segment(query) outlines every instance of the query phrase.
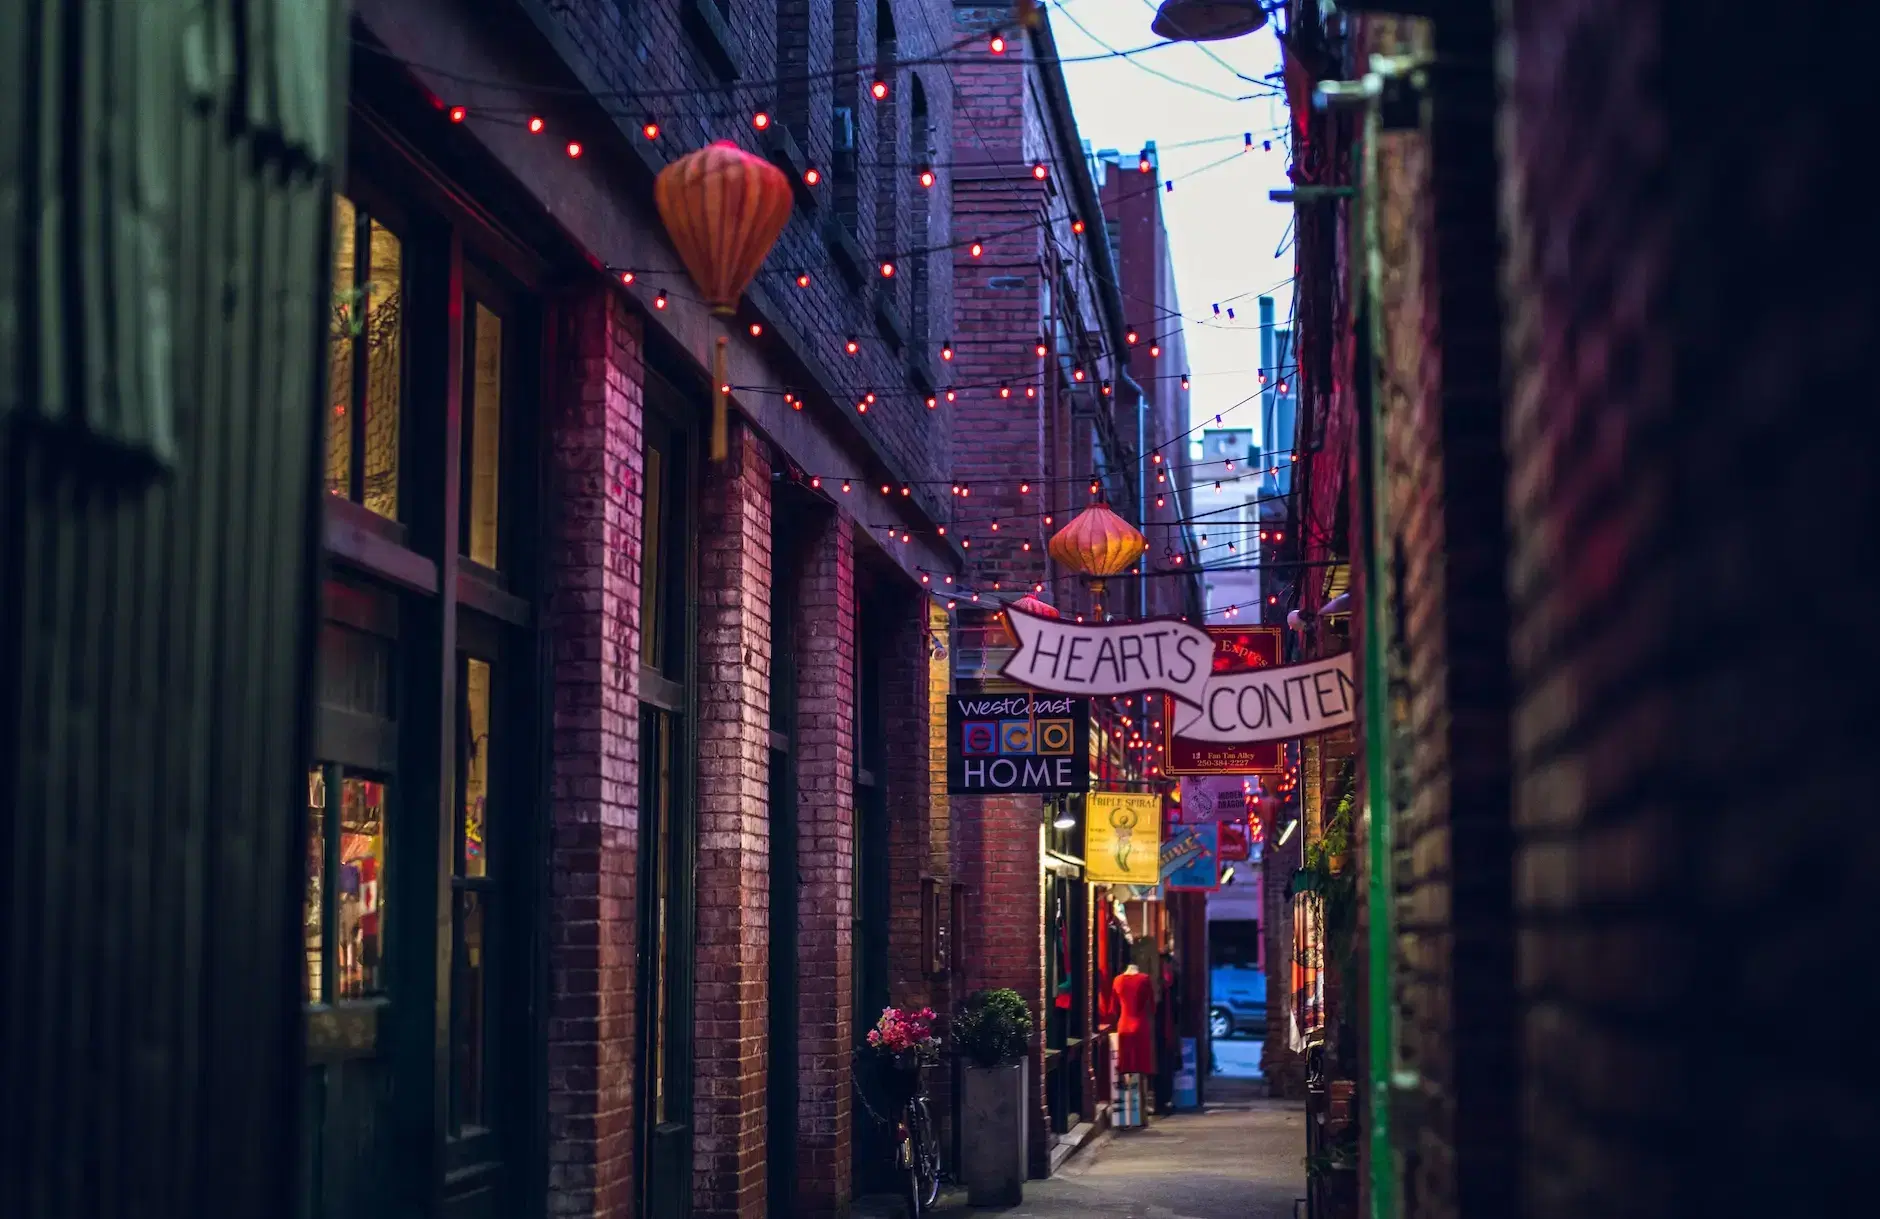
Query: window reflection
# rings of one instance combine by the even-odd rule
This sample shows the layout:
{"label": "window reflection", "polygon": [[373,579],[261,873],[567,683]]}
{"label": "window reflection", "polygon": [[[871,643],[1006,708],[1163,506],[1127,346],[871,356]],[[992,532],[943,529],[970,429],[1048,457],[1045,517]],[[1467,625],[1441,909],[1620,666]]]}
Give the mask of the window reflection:
{"label": "window reflection", "polygon": [[489,1125],[487,1112],[486,943],[485,925],[486,901],[482,893],[474,889],[460,889],[456,895],[457,939],[453,980],[453,1071],[452,1104],[453,1124],[456,1131]]}
{"label": "window reflection", "polygon": [[342,800],[339,842],[339,864],[335,878],[336,965],[336,992],[339,999],[359,998],[383,993],[383,934],[386,786],[382,783],[347,776],[342,782]]}
{"label": "window reflection", "polygon": [[463,876],[482,877],[489,871],[486,849],[486,809],[489,781],[488,771],[490,746],[491,670],[488,662],[473,658],[467,660],[464,684],[467,741],[464,774]]}
{"label": "window reflection", "polygon": [[324,771],[317,767],[308,772],[308,796],[303,924],[305,959],[305,983],[303,998],[310,1003],[325,1002],[325,980],[323,975],[324,937],[325,824],[326,784]]}
{"label": "window reflection", "polygon": [[332,299],[329,320],[329,332],[325,483],[328,493],[347,499],[351,496],[352,448],[353,352],[363,319],[363,296],[358,287],[356,230],[358,213],[348,198],[335,195],[333,217]]}
{"label": "window reflection", "polygon": [[467,554],[472,561],[494,569],[498,562],[498,510],[500,462],[502,375],[502,319],[478,302],[473,311],[473,361],[468,444],[470,453],[469,500],[466,521],[468,536]]}
{"label": "window reflection", "polygon": [[377,220],[371,220],[365,310],[366,378],[363,503],[374,512],[395,520],[398,514],[399,416],[402,386],[402,247],[398,238]]}

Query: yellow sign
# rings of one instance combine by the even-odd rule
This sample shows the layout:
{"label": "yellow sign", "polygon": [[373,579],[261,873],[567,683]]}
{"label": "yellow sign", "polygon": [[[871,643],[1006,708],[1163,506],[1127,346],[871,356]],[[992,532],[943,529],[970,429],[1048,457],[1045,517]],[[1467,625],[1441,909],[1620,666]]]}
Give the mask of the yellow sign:
{"label": "yellow sign", "polygon": [[1160,881],[1161,815],[1162,797],[1155,794],[1125,793],[1090,793],[1085,800],[1085,858],[1086,880],[1095,883],[1154,886]]}

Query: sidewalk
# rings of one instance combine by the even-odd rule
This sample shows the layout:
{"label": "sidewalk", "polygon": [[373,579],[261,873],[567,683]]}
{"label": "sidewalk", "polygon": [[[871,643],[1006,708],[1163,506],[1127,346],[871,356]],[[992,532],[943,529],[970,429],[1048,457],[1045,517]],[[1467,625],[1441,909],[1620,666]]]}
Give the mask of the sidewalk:
{"label": "sidewalk", "polygon": [[1017,1207],[974,1210],[965,1206],[963,1193],[945,1198],[938,1214],[1009,1216],[1013,1219],[1292,1219],[1294,1201],[1304,1196],[1304,1120],[1302,1103],[1265,1099],[1259,1081],[1216,1078],[1209,1080],[1211,1103],[1207,1112],[1162,1118],[1146,1129],[1109,1134],[1068,1162],[1055,1178],[1027,1182],[1024,1202]]}

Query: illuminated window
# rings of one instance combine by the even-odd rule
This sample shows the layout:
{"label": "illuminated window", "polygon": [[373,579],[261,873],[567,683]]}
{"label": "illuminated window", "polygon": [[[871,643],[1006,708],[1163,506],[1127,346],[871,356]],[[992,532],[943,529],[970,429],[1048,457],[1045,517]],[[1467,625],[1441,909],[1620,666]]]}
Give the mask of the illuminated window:
{"label": "illuminated window", "polygon": [[361,503],[382,516],[397,520],[399,505],[399,454],[404,371],[403,246],[397,234],[343,196],[335,196],[333,294],[329,325],[326,487],[330,494]]}
{"label": "illuminated window", "polygon": [[491,568],[498,567],[498,515],[500,490],[503,378],[503,320],[479,301],[468,311],[471,333],[465,337],[472,356],[464,435],[466,504],[464,515],[465,553],[472,561]]}

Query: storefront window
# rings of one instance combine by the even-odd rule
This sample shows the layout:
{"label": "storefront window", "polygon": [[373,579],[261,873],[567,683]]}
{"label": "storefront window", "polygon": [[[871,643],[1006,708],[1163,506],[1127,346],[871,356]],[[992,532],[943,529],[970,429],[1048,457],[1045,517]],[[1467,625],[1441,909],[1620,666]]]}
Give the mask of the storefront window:
{"label": "storefront window", "polygon": [[326,990],[324,972],[324,915],[326,779],[323,769],[315,768],[308,773],[308,801],[303,919],[303,931],[305,946],[305,985],[303,999],[311,1004],[325,1002]]}
{"label": "storefront window", "polygon": [[343,779],[335,892],[337,996],[340,1000],[362,998],[383,993],[383,936],[386,785],[380,782],[348,776]]}
{"label": "storefront window", "polygon": [[469,311],[472,334],[468,335],[471,354],[470,397],[464,440],[466,459],[465,483],[468,498],[463,523],[466,533],[465,553],[472,561],[490,568],[498,567],[498,505],[500,485],[503,366],[503,320],[481,301]]}
{"label": "storefront window", "polygon": [[343,195],[334,197],[333,283],[329,327],[326,487],[330,494],[359,502],[380,515],[396,520],[399,506],[399,452],[404,370],[402,293],[404,266],[402,241],[391,229]]}
{"label": "storefront window", "polygon": [[453,1134],[490,1126],[489,1091],[494,1051],[488,1019],[490,978],[488,922],[494,894],[490,854],[493,673],[490,661],[467,656],[462,663],[460,686],[462,692],[460,768],[462,799],[461,831],[453,879],[454,929],[451,1007],[452,1037],[452,1073],[451,1104]]}
{"label": "storefront window", "polygon": [[491,668],[486,661],[470,657],[465,664],[464,696],[467,739],[464,766],[464,795],[461,876],[482,877],[488,874],[486,820],[489,783],[491,698]]}

